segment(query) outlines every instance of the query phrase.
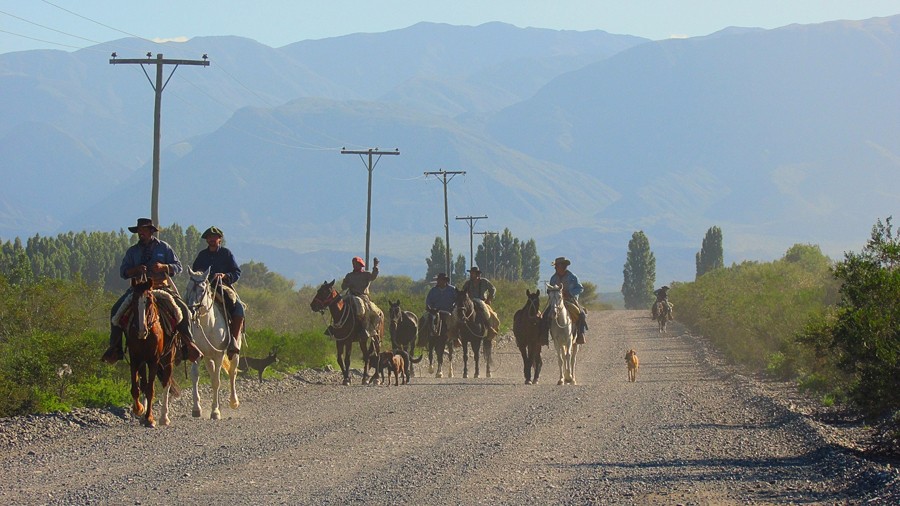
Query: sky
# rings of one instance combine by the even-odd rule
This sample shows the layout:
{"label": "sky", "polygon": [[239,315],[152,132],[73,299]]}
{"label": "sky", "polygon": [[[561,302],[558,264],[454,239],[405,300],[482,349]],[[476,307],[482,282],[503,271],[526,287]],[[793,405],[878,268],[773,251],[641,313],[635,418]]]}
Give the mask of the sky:
{"label": "sky", "polygon": [[584,31],[599,29],[610,33],[634,35],[656,40],[707,35],[730,26],[772,28],[793,24],[810,24],[843,19],[857,20],[900,14],[900,2],[893,0],[457,0],[450,1],[410,0],[160,0],[145,2],[115,0],[0,0],[0,53],[38,49],[54,49],[70,51],[129,36],[155,40],[183,40],[198,36],[233,35],[249,38],[272,47],[279,47],[302,40],[327,38],[362,32],[375,33],[404,28],[422,21],[474,26],[493,21],[501,21],[515,26]]}

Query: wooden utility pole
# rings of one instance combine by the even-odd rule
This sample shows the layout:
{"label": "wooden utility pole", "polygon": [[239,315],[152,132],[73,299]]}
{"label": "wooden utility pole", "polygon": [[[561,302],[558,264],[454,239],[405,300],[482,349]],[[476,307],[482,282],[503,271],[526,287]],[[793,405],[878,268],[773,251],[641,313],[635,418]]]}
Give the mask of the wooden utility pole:
{"label": "wooden utility pole", "polygon": [[[192,65],[209,66],[209,62],[205,53],[201,60],[164,59],[162,54],[157,54],[156,59],[152,61],[150,52],[146,53],[147,59],[117,59],[117,54],[113,52],[109,64],[140,64],[143,70],[155,92],[154,131],[153,158],[152,190],[151,201],[151,218],[156,226],[160,225],[158,209],[160,174],[161,103],[162,93],[175,71],[179,65]],[[156,65],[156,80],[154,84],[146,70],[145,65]],[[175,65],[165,83],[163,83],[163,65]]]}
{"label": "wooden utility pole", "polygon": [[[449,224],[448,204],[447,193],[447,183],[456,175],[460,174],[465,175],[466,171],[446,171],[442,169],[442,170],[434,172],[424,172],[425,176],[431,175],[442,176],[444,191],[445,230],[446,250],[446,270],[451,283],[452,281],[452,272],[450,260]],[[448,174],[450,177],[448,180]]]}
{"label": "wooden utility pole", "polygon": [[[496,255],[497,249],[496,245],[491,248],[492,258],[492,272],[486,273],[492,277],[497,277],[497,268]],[[487,254],[487,244],[484,242],[488,236],[499,236],[499,232],[489,231],[485,231],[481,232],[475,232],[474,234],[483,236],[483,242],[485,245],[485,254]]]}
{"label": "wooden utility pole", "polygon": [[474,216],[456,217],[457,220],[467,220],[469,224],[470,232],[470,259],[469,266],[470,268],[474,266],[473,243],[473,232],[474,224],[480,219],[486,219],[489,217],[485,215],[486,216]]}
{"label": "wooden utility pole", "polygon": [[[367,166],[368,174],[367,211],[365,247],[365,258],[366,266],[369,266],[370,237],[371,217],[372,183],[372,174],[374,169],[382,155],[399,155],[400,153],[398,148],[393,151],[381,151],[377,148],[364,150],[347,150],[342,147],[341,154],[358,154],[362,160],[364,155],[368,154],[368,162]],[[373,156],[378,156],[374,160],[373,164]]]}

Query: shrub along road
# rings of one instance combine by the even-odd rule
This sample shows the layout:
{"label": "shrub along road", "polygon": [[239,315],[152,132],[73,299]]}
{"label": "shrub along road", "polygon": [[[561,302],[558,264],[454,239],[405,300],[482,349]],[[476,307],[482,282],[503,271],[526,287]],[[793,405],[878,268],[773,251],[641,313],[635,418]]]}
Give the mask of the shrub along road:
{"label": "shrub along road", "polygon": [[[897,467],[860,458],[826,427],[797,412],[797,405],[763,383],[735,373],[706,348],[703,339],[687,336],[677,324],[661,337],[646,311],[592,312],[588,341],[579,354],[576,386],[557,386],[558,369],[552,348],[543,348],[544,368],[539,386],[525,386],[519,354],[507,340],[495,350],[499,360],[492,379],[462,379],[458,357],[453,378],[433,379],[421,365],[410,386],[338,386],[336,374],[309,371],[259,385],[254,377],[240,381],[241,409],[223,409],[223,420],[191,419],[188,390],[176,404],[172,426],[146,430],[122,410],[80,410],[71,414],[0,419],[0,503],[120,503],[343,504],[392,502],[402,504],[695,504],[893,501],[900,497]],[[627,383],[624,356],[629,347],[636,349],[641,364],[636,383]]]}

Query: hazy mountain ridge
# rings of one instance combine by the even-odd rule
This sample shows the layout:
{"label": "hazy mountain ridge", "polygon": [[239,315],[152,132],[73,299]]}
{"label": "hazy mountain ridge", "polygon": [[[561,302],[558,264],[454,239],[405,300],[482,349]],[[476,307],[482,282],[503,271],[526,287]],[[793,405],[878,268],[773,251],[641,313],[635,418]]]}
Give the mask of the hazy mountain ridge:
{"label": "hazy mountain ridge", "polygon": [[[364,253],[366,170],[358,157],[339,154],[339,147],[401,149],[401,155],[383,157],[373,174],[372,252],[385,260],[385,272],[421,276],[433,237],[443,236],[443,186],[423,171],[467,170],[448,184],[452,252],[468,256],[468,228],[454,216],[487,214],[479,230],[511,230],[516,237],[537,239],[541,257],[570,256],[579,275],[612,291],[620,285],[628,239],[635,230],[645,230],[656,255],[658,282],[693,278],[694,258],[707,228],[718,224],[724,231],[726,261],[775,258],[796,242],[820,243],[829,255],[860,247],[875,219],[892,214],[900,199],[886,187],[900,167],[900,101],[895,100],[900,74],[900,16],[766,30],[730,28],[706,37],[652,42],[600,32],[556,32],[490,24],[470,28],[426,23],[384,34],[358,34],[272,49],[237,37],[202,38],[158,52],[183,58],[209,51],[212,68],[178,69],[164,96],[162,222],[225,227],[231,243],[304,284],[346,270],[346,257]],[[96,228],[116,230],[149,213],[149,167],[152,91],[139,69],[118,67],[81,53],[64,75],[46,74],[68,58],[51,51],[53,63],[30,71],[21,56],[0,55],[0,84],[21,91],[21,103],[0,104],[0,148],[5,172],[40,166],[46,172],[0,194],[0,237]],[[123,173],[115,190],[94,184],[91,198],[20,199],[15,196],[35,195],[65,162],[73,174]],[[13,112],[34,123],[48,123],[74,142],[60,141],[52,159],[35,156],[48,146],[9,135],[20,125]],[[103,83],[78,85],[103,96],[68,96],[61,92],[68,78],[87,84],[100,75]],[[114,133],[124,144],[107,149]]]}

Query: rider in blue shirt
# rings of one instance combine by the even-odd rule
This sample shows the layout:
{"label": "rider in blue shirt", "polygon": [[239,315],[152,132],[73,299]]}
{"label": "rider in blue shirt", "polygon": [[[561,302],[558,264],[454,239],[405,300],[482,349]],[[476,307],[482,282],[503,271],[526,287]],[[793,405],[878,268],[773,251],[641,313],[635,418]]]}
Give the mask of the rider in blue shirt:
{"label": "rider in blue shirt", "polygon": [[229,249],[221,245],[224,234],[218,227],[213,226],[204,231],[201,237],[207,242],[208,247],[198,253],[192,265],[193,271],[205,271],[210,268],[209,278],[218,299],[220,295],[223,300],[226,312],[230,320],[229,326],[230,334],[227,351],[229,359],[240,352],[241,341],[241,333],[243,328],[245,312],[245,307],[233,286],[241,276],[241,270],[237,263],[233,254]]}
{"label": "rider in blue shirt", "polygon": [[[566,257],[557,257],[552,264],[556,270],[550,279],[550,284],[562,287],[562,296],[567,309],[571,316],[575,319],[576,331],[576,344],[585,344],[584,334],[587,329],[586,318],[586,311],[580,304],[578,300],[584,289],[575,274],[569,271],[568,266],[572,264]],[[544,316],[542,320],[542,334],[545,346],[549,344],[549,312],[544,310]]]}

